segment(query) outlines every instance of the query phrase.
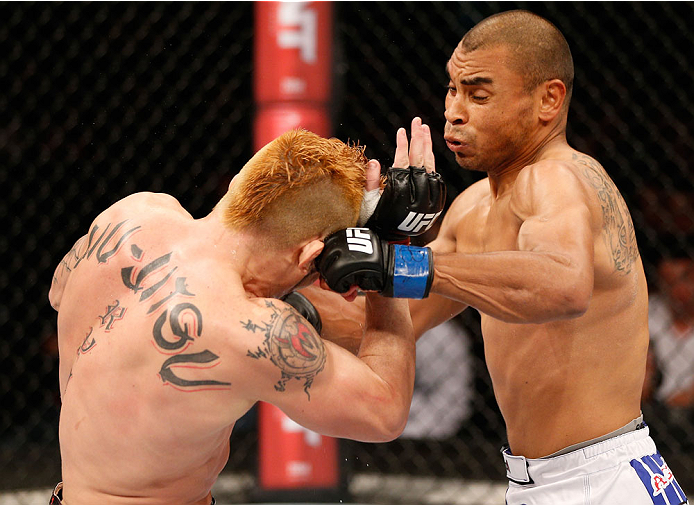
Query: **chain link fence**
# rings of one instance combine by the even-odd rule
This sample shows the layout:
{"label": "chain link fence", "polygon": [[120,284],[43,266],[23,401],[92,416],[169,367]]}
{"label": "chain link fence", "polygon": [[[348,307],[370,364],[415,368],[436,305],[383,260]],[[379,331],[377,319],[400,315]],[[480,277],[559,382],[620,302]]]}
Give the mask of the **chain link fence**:
{"label": "chain link fence", "polygon": [[[197,218],[210,211],[235,173],[251,155],[253,3],[147,3],[0,3],[0,160],[1,284],[0,329],[0,490],[47,487],[61,478],[57,436],[59,407],[55,316],[46,299],[54,267],[100,211],[135,190],[172,193]],[[333,109],[334,134],[344,140],[359,139],[369,154],[387,164],[392,160],[395,130],[419,114],[432,128],[438,169],[449,184],[450,201],[479,176],[459,171],[442,141],[445,63],[464,32],[489,14],[514,8],[526,8],[550,19],[563,31],[574,53],[576,81],[569,121],[568,142],[599,159],[621,189],[632,212],[644,264],[654,296],[651,325],[653,345],[643,409],[659,447],[685,489],[694,493],[694,332],[682,330],[673,338],[672,319],[687,320],[675,307],[692,306],[694,269],[685,265],[694,261],[694,177],[692,173],[694,94],[690,89],[694,74],[687,49],[694,41],[688,22],[694,18],[693,3],[340,2],[335,4],[336,76]],[[424,503],[448,479],[504,481],[498,450],[504,439],[504,427],[484,364],[478,316],[467,310],[447,332],[467,334],[465,339],[436,335],[419,353],[416,415],[425,412],[399,440],[386,444],[343,443],[347,476],[437,478],[404,497],[386,496],[384,486],[373,486],[360,500]],[[252,413],[235,428],[227,474],[254,472],[257,437]],[[444,368],[435,358],[449,353],[459,359]]]}

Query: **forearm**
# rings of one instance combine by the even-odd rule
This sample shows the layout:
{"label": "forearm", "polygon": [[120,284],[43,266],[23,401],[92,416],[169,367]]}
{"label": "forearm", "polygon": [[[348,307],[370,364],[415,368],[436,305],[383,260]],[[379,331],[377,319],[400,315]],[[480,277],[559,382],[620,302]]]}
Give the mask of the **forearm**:
{"label": "forearm", "polygon": [[301,293],[309,299],[321,316],[322,324],[321,338],[332,342],[347,350],[354,355],[358,353],[365,327],[365,296],[360,296],[352,302],[346,301],[340,294],[312,285],[302,289]]}
{"label": "forearm", "polygon": [[423,299],[409,299],[409,308],[413,325],[415,337],[417,340],[427,331],[451,319],[462,312],[468,305],[459,301],[436,294],[430,293],[428,297]]}
{"label": "forearm", "polygon": [[507,322],[522,323],[539,323],[576,317],[586,311],[592,289],[592,280],[567,258],[559,254],[519,251],[476,254],[448,253],[434,254],[435,274],[431,292],[471,306],[490,316]]}
{"label": "forearm", "polygon": [[359,351],[358,356],[381,380],[392,406],[394,422],[403,428],[406,421],[414,385],[415,363],[415,344],[407,300],[389,299],[370,293],[366,297],[366,327]]}

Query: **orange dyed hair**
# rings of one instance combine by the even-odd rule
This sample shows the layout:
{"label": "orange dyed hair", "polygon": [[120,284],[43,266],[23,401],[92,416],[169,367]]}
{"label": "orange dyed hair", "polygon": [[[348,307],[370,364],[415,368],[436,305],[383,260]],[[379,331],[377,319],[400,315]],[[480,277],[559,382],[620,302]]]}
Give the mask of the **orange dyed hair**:
{"label": "orange dyed hair", "polygon": [[324,237],[333,232],[356,224],[363,195],[367,159],[364,154],[364,147],[346,144],[335,138],[326,139],[303,129],[296,129],[285,133],[265,146],[246,163],[220,204],[224,206],[224,220],[228,226],[238,229],[251,228],[259,232],[278,248],[295,245],[304,240],[315,236]]}

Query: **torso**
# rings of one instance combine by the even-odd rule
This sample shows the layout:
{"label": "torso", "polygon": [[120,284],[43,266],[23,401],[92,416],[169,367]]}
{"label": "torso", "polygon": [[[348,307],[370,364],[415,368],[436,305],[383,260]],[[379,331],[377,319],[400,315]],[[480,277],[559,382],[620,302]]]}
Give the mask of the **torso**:
{"label": "torso", "polygon": [[[510,447],[513,453],[533,458],[545,456],[570,445],[595,438],[621,427],[639,415],[648,341],[646,282],[627,208],[614,185],[600,165],[594,160],[567,147],[559,159],[569,164],[584,184],[591,216],[594,241],[594,289],[588,311],[578,318],[535,324],[507,323],[481,313],[486,360],[499,406],[505,419]],[[456,247],[459,252],[472,253],[518,250],[519,231],[524,218],[517,210],[524,202],[512,201],[512,190],[493,200],[486,178],[470,190],[478,194],[477,203],[467,210],[456,224]]]}
{"label": "torso", "polygon": [[203,308],[227,303],[230,318],[240,318],[247,300],[240,284],[219,282],[221,266],[205,257],[192,227],[194,220],[170,197],[142,193],[123,200],[99,216],[90,230],[90,245],[77,253],[82,257],[68,279],[58,317],[61,402],[60,436],[66,504],[77,505],[84,503],[209,504],[211,486],[228,459],[230,434],[235,420],[251,407],[251,402],[234,396],[229,379],[211,371],[224,360],[222,368],[229,368],[229,360],[242,359],[222,353],[219,333]]}

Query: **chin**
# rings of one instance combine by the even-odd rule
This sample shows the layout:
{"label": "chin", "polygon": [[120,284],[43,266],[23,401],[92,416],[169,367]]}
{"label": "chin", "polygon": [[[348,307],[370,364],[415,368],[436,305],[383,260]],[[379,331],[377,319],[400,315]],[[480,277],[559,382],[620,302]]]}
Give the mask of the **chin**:
{"label": "chin", "polygon": [[481,165],[473,159],[471,158],[456,154],[456,161],[459,166],[464,169],[469,171],[473,171],[486,172],[486,165]]}

